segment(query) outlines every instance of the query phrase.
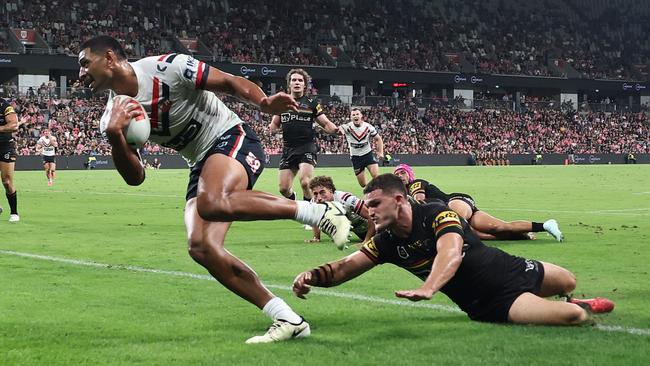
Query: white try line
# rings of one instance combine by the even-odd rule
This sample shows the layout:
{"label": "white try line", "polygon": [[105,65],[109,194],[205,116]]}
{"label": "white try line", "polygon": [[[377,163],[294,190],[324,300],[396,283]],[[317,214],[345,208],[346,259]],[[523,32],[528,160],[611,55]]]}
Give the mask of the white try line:
{"label": "white try line", "polygon": [[517,208],[478,207],[481,209],[485,209],[487,211],[501,211],[524,212],[538,212],[552,214],[562,213],[571,214],[583,214],[606,215],[616,215],[639,216],[650,216],[650,208],[641,208],[594,210],[559,210],[539,209]]}
{"label": "white try line", "polygon": [[[125,270],[137,272],[151,273],[172,276],[214,281],[213,276],[177,271],[171,271],[126,265],[114,265],[82,260],[55,257],[0,249],[0,254],[15,256],[74,265],[115,270]],[[462,313],[462,311],[454,306],[443,305],[419,302],[409,302],[364,295],[340,292],[330,290],[312,289],[312,294],[318,294],[326,296],[383,304],[419,308],[424,308],[453,313]],[[602,331],[627,333],[634,335],[650,336],[650,329],[626,327],[614,325],[600,325],[596,324],[595,328]],[[282,290],[291,291],[291,287],[264,283],[264,285],[270,288]]]}

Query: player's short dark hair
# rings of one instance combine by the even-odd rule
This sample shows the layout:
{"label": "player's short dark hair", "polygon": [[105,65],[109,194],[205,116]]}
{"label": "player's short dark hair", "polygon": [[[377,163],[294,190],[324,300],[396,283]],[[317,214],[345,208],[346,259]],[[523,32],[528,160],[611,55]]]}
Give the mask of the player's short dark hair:
{"label": "player's short dark hair", "polygon": [[294,68],[289,71],[286,77],[287,89],[289,92],[290,90],[290,84],[291,76],[294,74],[298,74],[302,75],[304,80],[305,86],[305,90],[311,82],[311,76],[304,69],[300,68]]}
{"label": "player's short dark hair", "polygon": [[371,192],[376,190],[381,189],[386,192],[400,193],[406,197],[408,196],[405,185],[400,178],[395,175],[388,173],[379,175],[371,180],[366,186],[363,191],[364,194],[367,194]]}
{"label": "player's short dark hair", "polygon": [[122,60],[127,58],[126,54],[123,48],[119,42],[115,38],[105,35],[101,35],[89,39],[84,42],[80,47],[81,50],[88,48],[94,53],[98,54],[106,52],[106,50],[110,49],[117,55],[118,59]]}
{"label": "player's short dark hair", "polygon": [[337,191],[336,190],[335,186],[331,177],[327,176],[319,176],[312,178],[312,179],[309,184],[309,187],[312,191],[316,186],[321,186],[329,189],[333,192]]}
{"label": "player's short dark hair", "polygon": [[362,113],[361,109],[357,107],[352,107],[350,111],[350,112],[359,111],[361,113]]}

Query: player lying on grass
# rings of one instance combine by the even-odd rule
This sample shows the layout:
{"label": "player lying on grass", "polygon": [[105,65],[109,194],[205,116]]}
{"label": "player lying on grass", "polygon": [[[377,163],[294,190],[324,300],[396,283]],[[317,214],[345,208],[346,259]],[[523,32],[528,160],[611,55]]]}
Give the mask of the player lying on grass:
{"label": "player lying on grass", "polygon": [[[375,235],[375,226],[370,219],[367,208],[362,200],[350,193],[337,190],[331,177],[325,176],[317,176],[310,181],[309,186],[312,193],[313,200],[318,203],[338,202],[345,208],[346,216],[349,220],[351,224],[351,230],[362,242],[366,242]],[[320,231],[317,227],[313,229],[313,238],[304,242],[320,242]],[[346,246],[336,246],[342,250]]]}
{"label": "player lying on grass", "polygon": [[518,240],[535,239],[533,232],[547,232],[560,242],[565,240],[556,220],[550,219],[542,223],[519,220],[507,222],[492,216],[476,207],[475,202],[469,194],[457,193],[446,194],[434,185],[423,179],[416,179],[412,168],[405,164],[399,164],[392,173],[399,177],[405,185],[408,192],[415,200],[429,202],[435,200],[440,200],[446,204],[453,210],[470,223],[471,228],[475,231],[481,240]]}
{"label": "player lying on grass", "polygon": [[325,264],[297,276],[293,284],[293,291],[299,298],[304,298],[311,286],[330,287],[346,282],[383,263],[390,263],[403,268],[423,280],[421,287],[414,290],[395,291],[395,296],[413,301],[428,300],[437,292],[443,292],[473,320],[500,323],[565,325],[581,324],[590,319],[590,313],[610,312],[614,306],[612,301],[602,298],[582,300],[568,298],[568,301],[550,301],[544,297],[568,294],[576,288],[576,279],[573,274],[565,269],[553,264],[513,256],[499,249],[487,246],[470,229],[467,221],[442,203],[413,204],[409,201],[405,186],[399,178],[391,174],[383,174],[372,180],[364,190],[364,200],[378,233],[359,250],[339,260]]}

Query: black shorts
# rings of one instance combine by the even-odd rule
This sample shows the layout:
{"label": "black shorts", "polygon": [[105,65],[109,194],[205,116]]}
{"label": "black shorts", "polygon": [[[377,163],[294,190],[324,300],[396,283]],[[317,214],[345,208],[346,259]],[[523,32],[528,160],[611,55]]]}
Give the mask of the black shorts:
{"label": "black shorts", "polygon": [[281,157],[279,167],[280,170],[290,169],[293,170],[298,170],[301,163],[306,163],[311,165],[315,167],[317,164],[317,154],[315,153],[315,149],[308,149],[314,151],[304,151],[307,149],[295,149],[285,148]]}
{"label": "black shorts", "polygon": [[189,179],[186,196],[186,201],[197,196],[199,178],[205,161],[213,154],[223,154],[235,159],[242,164],[246,171],[248,176],[248,184],[247,189],[251,190],[264,168],[265,155],[260,141],[252,129],[246,124],[240,124],[223,133],[214,143],[212,148],[208,151],[201,161],[197,162],[191,169]]}
{"label": "black shorts", "polygon": [[11,163],[15,163],[17,156],[16,149],[16,145],[14,141],[8,142],[0,142],[0,162]]}
{"label": "black shorts", "polygon": [[56,163],[55,158],[55,156],[43,156],[43,163]]}
{"label": "black shorts", "polygon": [[361,156],[356,156],[352,155],[351,158],[352,163],[355,175],[358,175],[363,172],[366,167],[373,164],[379,164],[371,151]]}
{"label": "black shorts", "polygon": [[462,193],[453,193],[449,194],[449,201],[456,200],[460,200],[468,204],[472,210],[472,214],[473,214],[480,210],[476,207],[476,205],[474,199],[469,195]]}
{"label": "black shorts", "polygon": [[471,304],[468,309],[464,309],[472,320],[497,323],[507,323],[509,311],[515,300],[522,294],[528,292],[538,295],[540,291],[544,276],[544,268],[541,262],[534,260],[530,260],[516,256],[508,255],[505,264],[507,268],[504,275],[500,289],[487,295]]}

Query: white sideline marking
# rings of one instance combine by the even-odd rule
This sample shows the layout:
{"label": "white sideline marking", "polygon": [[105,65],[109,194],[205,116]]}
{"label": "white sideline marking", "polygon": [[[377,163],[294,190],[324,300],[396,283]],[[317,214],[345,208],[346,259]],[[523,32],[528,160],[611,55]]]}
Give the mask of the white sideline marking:
{"label": "white sideline marking", "polygon": [[493,211],[502,211],[525,212],[539,212],[552,214],[555,213],[582,214],[609,215],[618,215],[641,216],[650,216],[650,208],[617,209],[599,210],[560,210],[538,209],[516,208],[506,208],[488,207],[484,210]]}
{"label": "white sideline marking", "polygon": [[[137,266],[121,265],[114,265],[88,261],[55,257],[0,249],[0,254],[29,258],[75,265],[107,269],[130,270],[128,271],[150,273],[189,278],[214,281],[213,276],[176,271],[171,271],[146,268]],[[431,309],[454,313],[462,313],[461,310],[453,306],[435,304],[418,302],[408,302],[350,293],[339,292],[328,290],[312,289],[312,293],[326,296],[392,305]],[[593,327],[601,331],[626,333],[634,335],[650,336],[650,329],[626,327],[614,325],[604,325],[598,324]],[[291,291],[291,287],[287,286],[268,284],[264,285],[270,288]]]}
{"label": "white sideline marking", "polygon": [[[650,216],[650,208],[615,209],[599,210],[565,210],[543,209],[513,208],[480,207],[486,209],[484,210],[523,212],[539,212],[552,214],[557,213],[582,214],[611,215],[649,216]],[[74,191],[64,190],[45,190],[23,189],[22,192],[39,193],[54,193],[77,194],[102,195],[131,196],[142,197],[185,198],[185,195],[165,194],[133,193],[117,192]],[[650,194],[650,192],[642,192],[641,194]],[[642,211],[648,211],[647,213]]]}

